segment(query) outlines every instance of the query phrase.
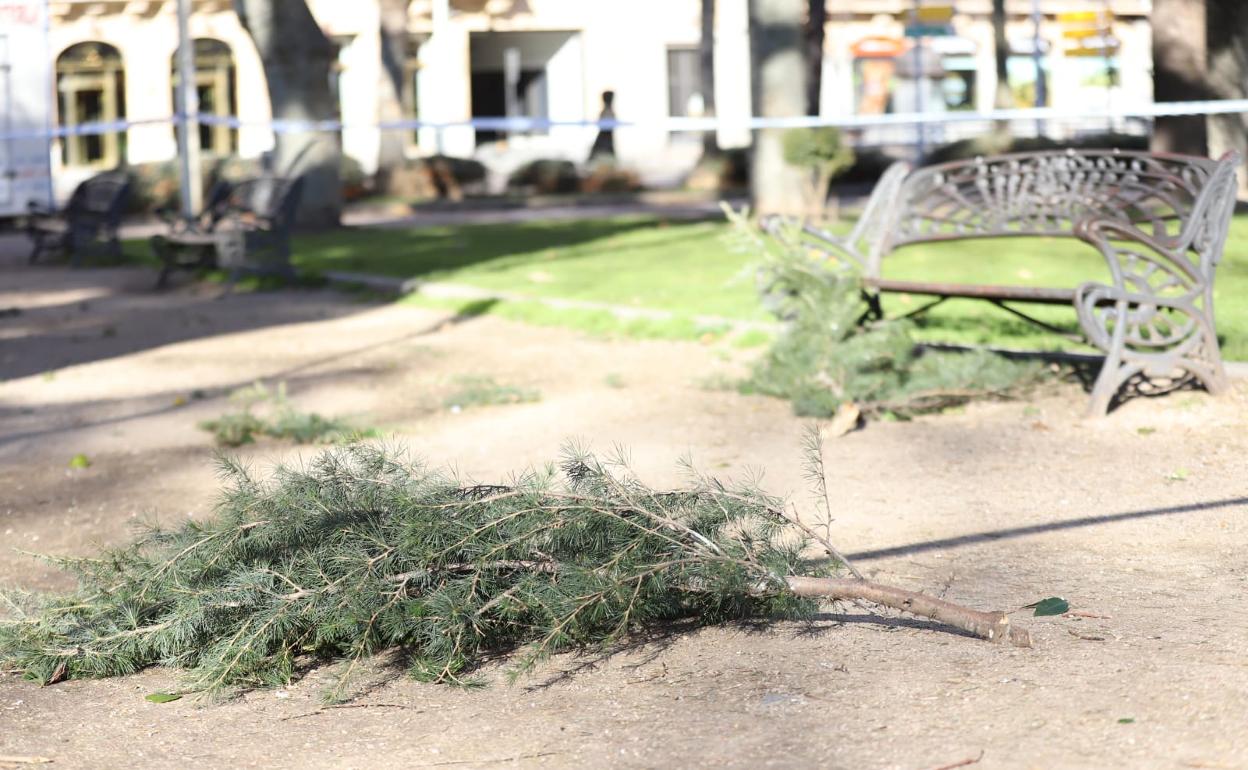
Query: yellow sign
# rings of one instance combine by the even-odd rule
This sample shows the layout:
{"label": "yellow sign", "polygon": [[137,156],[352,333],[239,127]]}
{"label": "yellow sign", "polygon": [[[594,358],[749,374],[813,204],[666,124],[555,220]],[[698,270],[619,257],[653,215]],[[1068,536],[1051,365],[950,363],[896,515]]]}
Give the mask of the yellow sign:
{"label": "yellow sign", "polygon": [[1067,25],[1087,25],[1094,24],[1105,25],[1112,22],[1112,12],[1104,10],[1098,10],[1096,11],[1062,12],[1057,15],[1058,22]]}
{"label": "yellow sign", "polygon": [[1062,36],[1069,39],[1079,39],[1098,36],[1108,36],[1112,30],[1113,16],[1110,11],[1095,11],[1069,12],[1058,14],[1057,18],[1063,29]]}
{"label": "yellow sign", "polygon": [[941,25],[950,24],[955,14],[955,10],[953,4],[927,4],[909,8],[898,14],[898,18],[907,24],[930,25]]}
{"label": "yellow sign", "polygon": [[911,17],[917,22],[921,24],[946,24],[952,21],[954,14],[954,7],[951,5],[924,5],[912,10]]}
{"label": "yellow sign", "polygon": [[1114,55],[1120,47],[1120,42],[1115,39],[1110,39],[1097,46],[1082,46],[1066,49],[1063,54],[1068,57],[1095,57],[1102,58]]}

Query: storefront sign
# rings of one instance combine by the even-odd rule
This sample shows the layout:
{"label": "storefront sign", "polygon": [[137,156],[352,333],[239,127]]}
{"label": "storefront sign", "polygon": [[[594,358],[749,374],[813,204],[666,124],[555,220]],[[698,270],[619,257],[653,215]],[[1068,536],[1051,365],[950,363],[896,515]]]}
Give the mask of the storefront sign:
{"label": "storefront sign", "polygon": [[1069,43],[1064,50],[1065,56],[1080,57],[1104,57],[1114,55],[1122,44],[1112,35],[1113,19],[1112,11],[1104,10],[1071,12],[1058,14],[1058,20],[1062,27],[1062,35]]}
{"label": "storefront sign", "polygon": [[905,37],[938,37],[951,36],[955,34],[952,24],[955,11],[952,4],[929,4],[925,3],[904,11],[900,15],[905,24]]}

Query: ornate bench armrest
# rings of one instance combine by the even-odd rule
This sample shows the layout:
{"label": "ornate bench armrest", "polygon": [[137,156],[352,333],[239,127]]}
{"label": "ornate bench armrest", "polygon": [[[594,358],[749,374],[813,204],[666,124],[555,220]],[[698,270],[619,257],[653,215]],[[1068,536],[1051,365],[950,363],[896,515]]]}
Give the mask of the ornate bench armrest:
{"label": "ornate bench armrest", "polygon": [[[1180,238],[1159,238],[1149,234],[1126,222],[1103,218],[1088,218],[1077,223],[1074,228],[1075,235],[1099,250],[1105,259],[1115,285],[1121,289],[1142,293],[1167,293],[1199,291],[1211,284],[1213,277],[1213,259],[1192,260]],[[1216,244],[1219,252],[1222,244]]]}
{"label": "ornate bench armrest", "polygon": [[[1177,368],[1193,373],[1213,391],[1220,389],[1225,380],[1218,348],[1212,305],[1213,261],[1208,253],[1193,261],[1182,238],[1156,238],[1124,222],[1092,218],[1076,225],[1076,235],[1099,249],[1107,261],[1113,284],[1085,283],[1076,289],[1075,307],[1081,325],[1092,344],[1106,352],[1113,369],[1120,373],[1106,382],[1117,383],[1136,371],[1148,377],[1166,377]],[[1117,384],[1098,389],[1112,394]],[[1102,392],[1102,402],[1109,397]]]}

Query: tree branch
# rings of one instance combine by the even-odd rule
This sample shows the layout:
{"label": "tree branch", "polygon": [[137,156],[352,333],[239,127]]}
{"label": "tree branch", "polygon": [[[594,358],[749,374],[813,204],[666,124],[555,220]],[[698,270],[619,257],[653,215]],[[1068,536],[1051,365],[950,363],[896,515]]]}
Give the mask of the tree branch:
{"label": "tree branch", "polygon": [[958,605],[924,594],[864,580],[790,576],[785,579],[788,587],[796,596],[837,600],[864,600],[944,623],[989,641],[1008,643],[1021,647],[1032,647],[1030,633],[1024,629],[1011,627],[1009,616],[1002,612],[983,612]]}

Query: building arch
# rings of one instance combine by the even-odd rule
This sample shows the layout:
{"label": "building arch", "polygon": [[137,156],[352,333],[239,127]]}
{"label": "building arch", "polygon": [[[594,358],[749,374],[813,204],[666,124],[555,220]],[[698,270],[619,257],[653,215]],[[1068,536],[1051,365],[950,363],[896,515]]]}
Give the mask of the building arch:
{"label": "building arch", "polygon": [[[56,57],[55,70],[58,126],[68,128],[90,123],[125,120],[125,80],[123,59],[118,48],[100,41],[85,41],[68,46]],[[62,163],[66,166],[91,167],[113,167],[120,164],[125,154],[126,131],[122,130],[96,134],[64,136],[60,141]]]}
{"label": "building arch", "polygon": [[[232,50],[228,44],[216,38],[201,37],[193,39],[192,46],[196,88],[200,114],[222,117],[237,117],[237,67]],[[216,155],[227,155],[235,153],[238,147],[238,129],[226,125],[208,124],[201,123],[198,128],[201,152]],[[171,82],[174,95],[173,104],[178,105],[176,93],[179,86],[178,50],[171,56]]]}

